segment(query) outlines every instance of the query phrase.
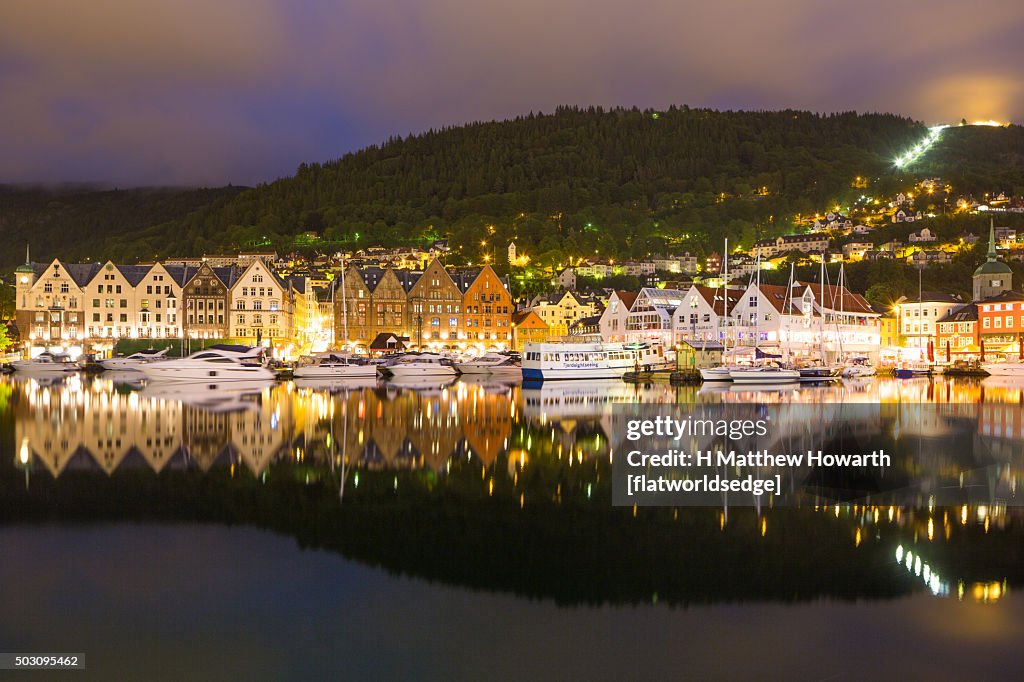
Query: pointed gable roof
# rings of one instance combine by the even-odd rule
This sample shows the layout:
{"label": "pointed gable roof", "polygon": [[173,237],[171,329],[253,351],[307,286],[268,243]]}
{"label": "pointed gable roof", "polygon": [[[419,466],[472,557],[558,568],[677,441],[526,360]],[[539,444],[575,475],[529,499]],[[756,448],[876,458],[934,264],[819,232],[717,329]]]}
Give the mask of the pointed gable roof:
{"label": "pointed gable roof", "polygon": [[715,314],[720,316],[725,313],[726,296],[728,296],[728,310],[733,310],[739,302],[742,296],[742,291],[735,289],[728,289],[707,287],[694,284],[693,288],[705,301],[713,310]]}
{"label": "pointed gable roof", "polygon": [[99,263],[73,264],[67,264],[61,263],[68,275],[81,287],[85,287],[95,276],[99,271],[101,267]]}
{"label": "pointed gable roof", "polygon": [[184,287],[188,280],[196,273],[198,269],[182,265],[163,265],[164,268],[175,283],[180,287]]}
{"label": "pointed gable roof", "polygon": [[958,308],[951,310],[938,320],[937,323],[956,322],[969,322],[978,320],[978,307],[977,303],[970,303]]}
{"label": "pointed gable roof", "polygon": [[448,273],[462,294],[465,294],[468,290],[483,272],[484,268],[460,268]]}
{"label": "pointed gable roof", "polygon": [[120,265],[114,264],[114,266],[122,275],[125,279],[132,287],[136,287],[145,277],[149,273],[153,266],[143,265]]}
{"label": "pointed gable roof", "polygon": [[635,292],[615,290],[614,294],[623,304],[627,311],[632,309],[640,292],[638,291]]}
{"label": "pointed gable roof", "polygon": [[231,289],[241,276],[242,272],[236,265],[232,265],[230,266],[210,268],[218,278],[224,284],[226,288]]}
{"label": "pointed gable roof", "polygon": [[800,294],[794,293],[794,298],[800,297],[809,289],[814,297],[815,301],[829,310],[842,312],[876,314],[870,305],[862,295],[853,293],[844,287],[832,285],[811,284],[800,285]]}
{"label": "pointed gable roof", "polygon": [[[757,292],[759,289],[761,295],[774,307],[777,312],[782,313],[786,312],[787,302],[791,300],[791,297],[797,295],[795,293],[791,295],[789,292],[789,287],[785,285],[769,285],[761,284],[760,287],[754,284],[751,288]],[[796,285],[793,290],[796,291]],[[798,310],[798,307],[793,307]]]}
{"label": "pointed gable roof", "polygon": [[548,326],[538,314],[533,310],[524,310],[513,313],[511,317],[511,325],[514,327],[522,326],[528,320],[534,320],[541,325]]}

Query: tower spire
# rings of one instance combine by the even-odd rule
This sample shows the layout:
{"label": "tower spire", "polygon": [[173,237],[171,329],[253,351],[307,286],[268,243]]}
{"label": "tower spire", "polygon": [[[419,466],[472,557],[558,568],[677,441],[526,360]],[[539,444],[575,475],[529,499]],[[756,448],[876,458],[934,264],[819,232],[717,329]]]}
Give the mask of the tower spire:
{"label": "tower spire", "polygon": [[26,242],[26,259],[25,264],[28,265],[31,263],[30,254],[30,246],[29,242]]}
{"label": "tower spire", "polygon": [[994,232],[994,219],[990,219],[990,235],[989,246],[987,256],[988,261],[994,261],[997,259],[996,244]]}

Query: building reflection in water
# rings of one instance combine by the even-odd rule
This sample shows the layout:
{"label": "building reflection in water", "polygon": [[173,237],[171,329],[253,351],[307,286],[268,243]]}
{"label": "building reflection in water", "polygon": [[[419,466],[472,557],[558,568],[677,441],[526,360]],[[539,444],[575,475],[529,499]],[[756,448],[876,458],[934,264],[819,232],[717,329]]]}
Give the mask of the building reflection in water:
{"label": "building reflection in water", "polygon": [[[261,476],[277,463],[306,464],[318,471],[344,472],[340,486],[358,485],[358,471],[430,472],[441,477],[457,468],[476,467],[481,494],[509,496],[521,508],[529,503],[521,477],[536,469],[542,489],[529,492],[557,505],[570,496],[607,506],[612,453],[611,414],[614,405],[638,402],[688,405],[693,412],[707,406],[757,401],[771,405],[783,415],[792,410],[789,429],[772,435],[780,441],[817,430],[821,424],[842,422],[852,435],[876,434],[882,429],[941,440],[952,424],[968,423],[991,457],[989,465],[977,470],[946,448],[934,447],[920,456],[921,495],[914,505],[858,504],[835,505],[807,499],[807,508],[837,517],[855,548],[897,537],[889,556],[933,595],[997,603],[1008,588],[999,560],[979,569],[968,561],[951,570],[938,548],[1010,528],[1018,540],[1024,518],[1015,503],[1024,457],[1024,382],[936,380],[868,380],[825,388],[789,387],[764,391],[719,387],[634,386],[623,382],[561,382],[529,387],[488,381],[398,386],[370,380],[348,383],[258,383],[227,386],[179,385],[163,387],[117,383],[102,376],[70,376],[57,383],[10,377],[2,379],[14,426],[14,462],[31,486],[32,476],[60,477],[81,469],[110,475],[134,469],[207,472],[220,468]],[[954,486],[984,486],[986,503],[938,508],[933,493]],[[754,531],[761,537],[771,534],[770,506],[754,516]],[[727,533],[731,524],[728,508],[717,514],[716,528]],[[850,406],[859,406],[854,420],[843,416]],[[807,423],[808,405],[816,410],[817,419]]]}

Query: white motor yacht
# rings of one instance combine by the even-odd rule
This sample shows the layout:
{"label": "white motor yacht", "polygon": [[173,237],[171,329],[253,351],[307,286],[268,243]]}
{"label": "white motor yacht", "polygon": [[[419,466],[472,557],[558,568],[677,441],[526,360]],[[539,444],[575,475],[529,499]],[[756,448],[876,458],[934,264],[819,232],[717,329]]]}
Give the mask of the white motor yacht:
{"label": "white motor yacht", "polygon": [[381,369],[396,378],[407,377],[454,377],[457,373],[453,362],[449,359],[433,353],[410,353],[399,358],[392,364],[385,366]]}
{"label": "white motor yacht", "polygon": [[14,360],[11,365],[15,371],[37,373],[60,373],[73,372],[81,369],[81,365],[65,354],[44,352],[34,358],[26,360]]}
{"label": "white motor yacht", "polygon": [[183,358],[144,364],[139,369],[149,381],[174,381],[205,382],[209,384],[229,381],[275,379],[274,373],[263,365],[262,357],[263,349],[259,347],[252,348],[224,346],[214,346]]}
{"label": "white motor yacht", "polygon": [[121,356],[110,358],[100,361],[100,365],[106,370],[127,371],[139,371],[142,365],[152,362],[162,361],[167,359],[166,355],[170,349],[170,345],[162,350],[145,350],[126,356]]}
{"label": "white motor yacht", "polygon": [[482,356],[456,364],[457,369],[464,374],[507,374],[520,376],[522,369],[518,354],[509,353],[489,352]]}
{"label": "white motor yacht", "polygon": [[1005,361],[1007,362],[989,363],[982,364],[982,368],[990,375],[995,376],[1024,378],[1024,362],[1016,361]]}
{"label": "white motor yacht", "polygon": [[302,358],[293,370],[293,377],[298,378],[340,378],[375,377],[377,373],[377,366],[370,363],[367,359],[348,356],[335,353],[324,353]]}

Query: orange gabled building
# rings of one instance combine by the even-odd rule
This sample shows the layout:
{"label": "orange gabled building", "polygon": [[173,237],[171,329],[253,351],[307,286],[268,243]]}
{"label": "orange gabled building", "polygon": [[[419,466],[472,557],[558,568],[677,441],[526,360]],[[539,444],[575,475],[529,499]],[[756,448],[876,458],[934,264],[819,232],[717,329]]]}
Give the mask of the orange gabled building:
{"label": "orange gabled building", "polygon": [[512,342],[512,329],[511,325],[513,309],[511,296],[503,283],[490,266],[484,266],[470,283],[463,296],[463,304],[465,339],[467,347],[476,346],[479,351],[509,349]]}
{"label": "orange gabled building", "polygon": [[551,329],[534,310],[513,313],[511,321],[513,347],[515,351],[522,352],[526,343],[540,343],[550,341]]}

